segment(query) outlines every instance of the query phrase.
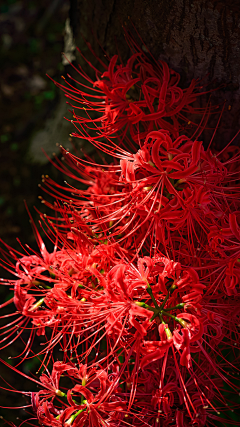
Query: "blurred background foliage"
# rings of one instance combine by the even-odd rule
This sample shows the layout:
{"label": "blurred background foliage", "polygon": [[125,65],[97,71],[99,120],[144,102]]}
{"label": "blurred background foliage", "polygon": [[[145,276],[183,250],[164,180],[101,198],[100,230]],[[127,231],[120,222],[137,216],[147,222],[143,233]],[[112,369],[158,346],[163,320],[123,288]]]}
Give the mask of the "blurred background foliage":
{"label": "blurred background foliage", "polygon": [[[30,209],[37,201],[38,192],[37,187],[42,174],[49,172],[50,165],[45,162],[44,167],[31,150],[31,144],[38,132],[44,128],[47,119],[53,115],[59,100],[60,95],[54,84],[46,75],[58,80],[64,71],[61,54],[64,46],[64,35],[65,23],[68,16],[69,6],[68,0],[59,0],[25,1],[5,0],[0,7],[0,28],[1,48],[0,52],[1,74],[0,95],[1,109],[0,158],[1,166],[0,170],[1,178],[0,209],[0,238],[12,245],[16,245],[16,235],[24,242],[31,244],[34,239],[31,232],[23,201],[25,198]],[[52,147],[56,146],[56,141],[52,141]],[[41,152],[40,145],[37,149]]]}

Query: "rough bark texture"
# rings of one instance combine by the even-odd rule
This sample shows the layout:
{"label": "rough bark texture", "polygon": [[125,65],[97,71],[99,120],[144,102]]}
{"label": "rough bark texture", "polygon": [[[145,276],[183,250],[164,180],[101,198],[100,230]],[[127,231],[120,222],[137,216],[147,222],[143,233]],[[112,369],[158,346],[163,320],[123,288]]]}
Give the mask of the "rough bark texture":
{"label": "rough bark texture", "polygon": [[[192,78],[204,78],[204,82],[210,83],[210,87],[216,87],[223,83],[225,87],[212,96],[212,102],[222,104],[226,99],[226,110],[221,125],[221,138],[226,142],[240,129],[240,100],[240,1],[230,0],[168,0],[71,0],[70,20],[76,45],[88,55],[82,36],[91,43],[95,51],[101,56],[101,50],[97,41],[106,51],[110,55],[116,54],[118,49],[123,59],[126,59],[129,53],[124,37],[122,25],[126,26],[133,32],[132,22],[146,45],[156,58],[165,60],[170,66],[181,74],[183,86],[187,84]],[[234,143],[238,144],[238,138]]]}

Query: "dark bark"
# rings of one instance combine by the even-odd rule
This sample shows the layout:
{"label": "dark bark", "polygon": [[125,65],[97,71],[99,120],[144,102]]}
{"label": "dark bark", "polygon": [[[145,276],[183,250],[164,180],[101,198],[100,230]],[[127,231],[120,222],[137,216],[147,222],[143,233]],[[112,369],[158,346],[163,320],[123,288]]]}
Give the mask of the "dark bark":
{"label": "dark bark", "polygon": [[[239,101],[240,93],[240,18],[240,2],[232,0],[136,0],[71,0],[70,19],[76,44],[88,55],[87,48],[83,41],[82,35],[90,42],[97,53],[101,56],[101,50],[96,39],[111,57],[119,51],[124,60],[129,54],[127,45],[124,39],[123,25],[133,31],[132,22],[143,40],[156,59],[164,59],[170,66],[181,74],[183,86],[189,83],[192,78],[204,78],[204,83],[209,83],[211,88],[224,84],[223,88],[212,95],[212,103],[222,104],[226,99],[226,109],[221,125],[221,138],[227,143],[240,128],[240,105]],[[97,36],[94,39],[93,33]],[[214,125],[213,120],[210,125]]]}

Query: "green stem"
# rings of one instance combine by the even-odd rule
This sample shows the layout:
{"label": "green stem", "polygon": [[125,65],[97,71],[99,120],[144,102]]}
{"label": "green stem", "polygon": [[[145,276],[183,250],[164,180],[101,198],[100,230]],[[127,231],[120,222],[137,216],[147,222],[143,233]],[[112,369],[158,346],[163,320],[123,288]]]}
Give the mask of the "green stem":
{"label": "green stem", "polygon": [[184,308],[185,304],[186,303],[181,303],[173,307],[165,308],[164,311],[170,311],[176,309],[180,309]]}
{"label": "green stem", "polygon": [[[56,390],[56,395],[60,397],[63,397],[67,399],[67,394],[63,392],[60,390]],[[76,400],[72,399],[75,404],[78,405],[79,405],[79,404]]]}
{"label": "green stem", "polygon": [[43,304],[44,300],[44,298],[41,299],[30,308],[29,311],[33,311],[37,308]]}
{"label": "green stem", "polygon": [[156,310],[156,309],[143,302],[135,301],[135,304],[146,309],[154,312],[155,314]]}
{"label": "green stem", "polygon": [[155,308],[157,308],[158,310],[159,307],[156,300],[154,296],[151,288],[149,284],[147,284],[147,291],[149,294],[154,304]]}
{"label": "green stem", "polygon": [[168,299],[170,294],[172,294],[172,293],[176,288],[177,286],[173,283],[170,288],[169,288],[166,296],[160,307],[160,310],[163,310],[166,303]]}
{"label": "green stem", "polygon": [[169,290],[170,294],[174,293],[172,292],[178,287],[173,283],[170,288]]}
{"label": "green stem", "polygon": [[[66,425],[70,426],[74,420],[75,420],[78,415],[87,409],[87,407],[84,408],[78,411],[69,418],[68,421],[65,422]],[[87,400],[84,400],[83,402],[84,404],[87,403]]]}
{"label": "green stem", "polygon": [[164,319],[163,321],[162,315],[163,314],[159,313],[159,316],[162,324],[165,324]]}
{"label": "green stem", "polygon": [[180,318],[175,317],[177,316],[172,315],[169,313],[163,310],[162,313],[162,314],[167,316],[173,319],[180,324],[185,328],[188,327],[188,323],[184,320]]}
{"label": "green stem", "polygon": [[160,310],[163,310],[164,307],[166,302],[167,302],[169,296],[170,290],[168,290],[168,292],[165,298],[160,307]]}
{"label": "green stem", "polygon": [[52,289],[51,286],[46,285],[44,282],[34,280],[30,282],[32,283],[30,284],[37,286],[42,287],[40,288]]}
{"label": "green stem", "polygon": [[161,316],[161,315],[159,311],[155,311],[155,312],[151,319],[150,320],[151,323],[157,316]]}

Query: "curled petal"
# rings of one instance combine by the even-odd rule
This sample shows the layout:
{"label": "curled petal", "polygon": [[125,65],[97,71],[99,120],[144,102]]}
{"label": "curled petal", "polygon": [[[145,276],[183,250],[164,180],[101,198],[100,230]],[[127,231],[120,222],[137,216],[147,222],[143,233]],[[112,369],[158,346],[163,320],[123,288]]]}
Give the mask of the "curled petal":
{"label": "curled petal", "polygon": [[85,387],[81,385],[77,384],[72,388],[72,392],[76,392],[81,394],[85,397],[89,404],[93,402],[94,398],[93,394]]}

